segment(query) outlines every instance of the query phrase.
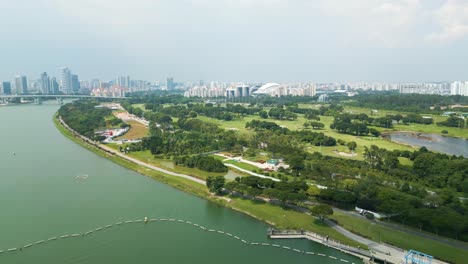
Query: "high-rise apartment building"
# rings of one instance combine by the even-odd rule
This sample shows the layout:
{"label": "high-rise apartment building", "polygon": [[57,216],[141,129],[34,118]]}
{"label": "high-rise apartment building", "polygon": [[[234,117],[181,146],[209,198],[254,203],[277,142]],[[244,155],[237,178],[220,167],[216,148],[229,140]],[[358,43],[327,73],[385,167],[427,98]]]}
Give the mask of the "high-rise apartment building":
{"label": "high-rise apartment building", "polygon": [[80,89],[80,83],[78,77],[78,75],[71,74],[73,75],[71,75],[72,91],[73,93],[77,93]]}
{"label": "high-rise apartment building", "polygon": [[51,94],[58,94],[60,93],[59,86],[59,85],[55,77],[53,77],[52,79],[51,77],[50,84],[50,88]]}
{"label": "high-rise apartment building", "polygon": [[131,86],[130,76],[119,76],[118,78],[117,76],[116,84],[117,84],[121,87],[123,87],[130,88]]}
{"label": "high-rise apartment building", "polygon": [[170,78],[167,78],[166,83],[167,90],[173,90],[175,88],[174,83],[174,81],[172,77],[168,77]]}
{"label": "high-rise apartment building", "polygon": [[62,91],[66,94],[71,94],[72,92],[72,76],[71,71],[67,68],[66,67],[61,69],[61,77],[60,86]]}
{"label": "high-rise apartment building", "polygon": [[2,90],[1,90],[3,94],[8,95],[10,95],[12,91],[11,88],[11,83],[9,82],[2,82]]}
{"label": "high-rise apartment building", "polygon": [[464,82],[456,81],[452,83],[451,84],[451,95],[461,95],[468,96],[468,81]]}
{"label": "high-rise apartment building", "polygon": [[41,90],[43,94],[51,94],[50,79],[46,72],[45,72],[41,74]]}
{"label": "high-rise apartment building", "polygon": [[28,86],[27,77],[22,75],[19,75],[15,77],[15,84],[16,94],[23,95],[28,94]]}

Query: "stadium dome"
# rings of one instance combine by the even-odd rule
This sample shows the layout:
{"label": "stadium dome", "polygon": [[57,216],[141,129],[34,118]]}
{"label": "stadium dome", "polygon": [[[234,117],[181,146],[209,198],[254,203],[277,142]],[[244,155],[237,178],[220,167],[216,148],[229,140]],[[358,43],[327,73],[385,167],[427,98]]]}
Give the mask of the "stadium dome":
{"label": "stadium dome", "polygon": [[255,94],[271,94],[276,88],[280,87],[280,84],[274,83],[267,83],[263,85],[258,89],[258,90],[253,93]]}

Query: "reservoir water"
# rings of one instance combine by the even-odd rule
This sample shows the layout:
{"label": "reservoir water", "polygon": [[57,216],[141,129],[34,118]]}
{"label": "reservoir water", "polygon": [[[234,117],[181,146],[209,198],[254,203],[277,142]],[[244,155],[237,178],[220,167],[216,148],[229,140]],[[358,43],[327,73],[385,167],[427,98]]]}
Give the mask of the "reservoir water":
{"label": "reservoir water", "polygon": [[428,150],[444,153],[451,155],[463,156],[468,158],[468,140],[462,138],[458,138],[443,136],[435,134],[431,134],[408,132],[393,132],[388,135],[392,141],[419,147],[425,146]]}
{"label": "reservoir water", "polygon": [[[272,241],[266,238],[267,225],[245,215],[182,192],[119,166],[93,153],[70,141],[59,133],[52,122],[52,118],[59,106],[52,104],[0,107],[0,201],[1,205],[0,222],[0,251],[20,247],[32,243],[31,247],[20,250],[0,253],[0,263],[118,263],[277,263],[340,263],[340,258],[357,263],[359,259],[309,241],[297,240]],[[139,223],[116,226],[83,237],[60,239],[45,243],[33,244],[52,237],[83,232],[122,221],[145,218],[166,218],[185,219],[209,228],[223,230],[250,241],[274,243],[334,256],[338,259],[315,255],[311,256],[277,248],[247,245],[229,237],[211,232],[207,232],[189,225],[167,222]]]}

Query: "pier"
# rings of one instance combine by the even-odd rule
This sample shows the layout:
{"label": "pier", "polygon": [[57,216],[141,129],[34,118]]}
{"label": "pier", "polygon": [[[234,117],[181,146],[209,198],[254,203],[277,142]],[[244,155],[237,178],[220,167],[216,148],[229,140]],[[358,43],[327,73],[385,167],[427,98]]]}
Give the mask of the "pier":
{"label": "pier", "polygon": [[347,245],[341,243],[332,239],[327,236],[323,236],[309,231],[301,230],[276,230],[270,228],[267,232],[267,236],[272,239],[305,239],[319,243],[326,246],[360,258],[366,263],[381,263],[398,264],[404,259],[400,259],[396,256],[389,255],[379,252],[374,252],[360,248]]}

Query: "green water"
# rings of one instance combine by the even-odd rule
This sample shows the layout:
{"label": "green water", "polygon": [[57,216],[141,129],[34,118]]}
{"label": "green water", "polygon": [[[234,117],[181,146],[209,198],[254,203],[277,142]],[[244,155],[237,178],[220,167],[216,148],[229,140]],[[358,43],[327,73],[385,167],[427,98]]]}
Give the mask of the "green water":
{"label": "green water", "polygon": [[[242,214],[219,206],[177,190],[119,166],[92,153],[62,136],[53,125],[52,118],[59,106],[52,104],[31,105],[0,107],[0,204],[0,250],[17,247],[65,234],[83,233],[96,228],[121,221],[140,219],[145,217],[186,219],[210,228],[224,230],[250,241],[282,244],[301,249],[336,256],[338,260],[320,256],[310,256],[276,248],[246,245],[237,240],[219,234],[207,232],[189,225],[166,222],[128,224],[111,228],[83,237],[62,239],[33,246],[21,251],[0,253],[0,263],[236,263],[340,263],[340,258],[359,263],[358,259],[309,241],[295,240],[269,241],[266,236],[267,225]],[[86,180],[75,180],[77,175],[89,175]]]}

